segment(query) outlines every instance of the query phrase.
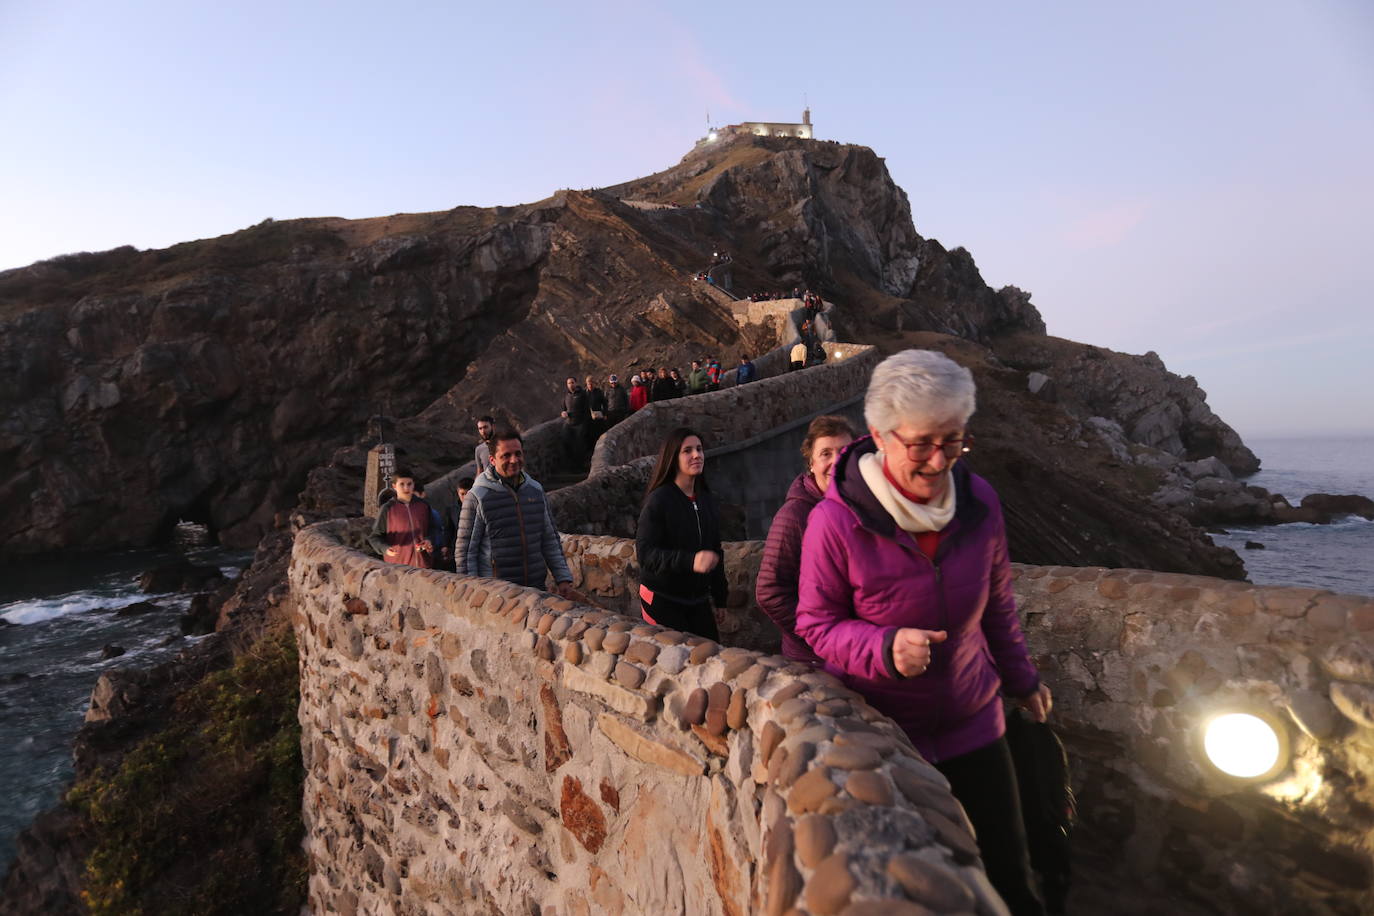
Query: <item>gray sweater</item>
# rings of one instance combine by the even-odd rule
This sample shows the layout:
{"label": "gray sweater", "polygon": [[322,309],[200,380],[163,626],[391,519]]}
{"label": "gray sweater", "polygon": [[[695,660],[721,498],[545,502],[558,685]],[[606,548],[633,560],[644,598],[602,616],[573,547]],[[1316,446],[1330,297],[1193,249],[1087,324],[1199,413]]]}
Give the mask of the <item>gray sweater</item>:
{"label": "gray sweater", "polygon": [[549,571],[557,583],[571,582],[572,578],[542,486],[528,475],[522,475],[514,488],[501,480],[492,467],[477,477],[473,487],[462,503],[454,553],[457,574],[499,578],[524,586],[543,588]]}

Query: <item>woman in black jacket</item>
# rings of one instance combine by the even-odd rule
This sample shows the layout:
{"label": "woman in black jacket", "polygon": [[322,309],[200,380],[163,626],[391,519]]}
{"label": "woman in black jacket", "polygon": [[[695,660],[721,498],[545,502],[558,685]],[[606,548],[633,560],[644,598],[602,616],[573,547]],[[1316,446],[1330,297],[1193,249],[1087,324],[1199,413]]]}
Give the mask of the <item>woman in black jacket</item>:
{"label": "woman in black jacket", "polygon": [[636,546],[641,572],[641,611],[648,622],[717,640],[719,636],[711,603],[723,607],[727,594],[718,511],[704,478],[705,451],[700,435],[681,426],[670,433],[661,450],[649,486],[639,520]]}

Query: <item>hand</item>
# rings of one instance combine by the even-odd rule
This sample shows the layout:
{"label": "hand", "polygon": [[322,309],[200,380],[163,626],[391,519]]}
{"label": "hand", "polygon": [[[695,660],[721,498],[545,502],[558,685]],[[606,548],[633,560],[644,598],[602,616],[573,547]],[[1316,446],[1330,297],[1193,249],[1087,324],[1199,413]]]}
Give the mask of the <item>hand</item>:
{"label": "hand", "polygon": [[390,557],[394,557],[398,555],[398,549],[394,546],[389,546],[385,552],[385,556]]}
{"label": "hand", "polygon": [[446,560],[450,558],[451,550],[447,547],[441,548],[441,553],[442,557]]}
{"label": "hand", "polygon": [[1022,707],[1028,711],[1032,719],[1040,724],[1046,722],[1052,707],[1052,695],[1049,687],[1042,683],[1036,692],[1017,701]]}
{"label": "hand", "polygon": [[720,560],[719,556],[716,552],[708,550],[698,551],[694,556],[693,563],[693,571],[697,573],[706,574],[711,572],[718,564]]}
{"label": "hand", "polygon": [[944,642],[947,638],[947,632],[943,630],[936,631],[913,628],[903,628],[898,630],[892,646],[894,664],[900,674],[907,677],[917,676],[926,672],[932,659],[932,645]]}
{"label": "hand", "polygon": [[431,541],[427,539],[422,539],[418,542],[417,547],[421,552],[428,553],[434,549]]}
{"label": "hand", "polygon": [[574,599],[575,591],[571,582],[559,582],[555,584],[554,592],[562,597],[570,600]]}

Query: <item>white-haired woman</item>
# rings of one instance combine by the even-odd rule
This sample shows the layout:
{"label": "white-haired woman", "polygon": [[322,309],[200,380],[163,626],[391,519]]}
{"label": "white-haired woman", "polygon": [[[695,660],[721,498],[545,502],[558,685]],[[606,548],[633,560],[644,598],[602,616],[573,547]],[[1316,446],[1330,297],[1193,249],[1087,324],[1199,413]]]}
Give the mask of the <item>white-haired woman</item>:
{"label": "white-haired woman", "polygon": [[991,486],[959,462],[973,444],[966,426],[976,404],[972,374],[941,353],[909,349],[886,359],[875,369],[864,403],[869,436],[852,443],[835,466],[831,485],[810,516],[803,540],[797,630],[828,666],[904,729],[920,752],[945,774],[973,823],[989,878],[1016,914],[1043,912],[1031,875],[1014,772],[1006,741],[1001,693],[1019,699],[1039,722],[1047,718],[1052,700],[1027,653],[1014,602],[1004,524],[999,502]]}

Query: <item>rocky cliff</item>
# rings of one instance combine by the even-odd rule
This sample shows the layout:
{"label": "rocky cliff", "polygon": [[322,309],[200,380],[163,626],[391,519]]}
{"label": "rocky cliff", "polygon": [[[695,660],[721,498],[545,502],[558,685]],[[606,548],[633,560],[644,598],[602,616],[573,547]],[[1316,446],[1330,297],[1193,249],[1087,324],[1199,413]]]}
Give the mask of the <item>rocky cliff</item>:
{"label": "rocky cliff", "polygon": [[[356,466],[358,445],[377,432],[369,417],[403,418],[391,427],[425,472],[446,470],[470,456],[472,414],[491,411],[525,425],[556,414],[563,375],[622,371],[632,362],[679,363],[707,351],[725,360],[775,344],[766,330],[742,325],[725,297],[691,279],[718,249],[734,254],[734,284],[743,291],[812,285],[843,306],[835,320],[842,338],[883,342],[899,331],[935,331],[984,345],[1018,339],[1022,362],[1056,376],[1069,414],[1100,415],[1119,423],[1127,439],[1192,458],[1214,453],[1238,471],[1254,461],[1232,432],[1212,416],[1195,385],[1189,390],[1148,356],[1104,374],[1096,349],[1045,338],[1042,318],[1022,290],[987,288],[967,251],[946,249],[915,232],[906,194],[891,181],[882,159],[865,147],[775,138],[743,138],[697,151],[658,175],[597,191],[568,191],[536,204],[360,220],[316,219],[266,223],[228,236],[145,253],[129,248],[60,258],[0,274],[0,372],[12,381],[0,398],[0,556],[153,543],[180,518],[206,522],[225,544],[253,544],[296,499],[311,470],[333,463]],[[1112,564],[1111,550],[1041,559]]]}

